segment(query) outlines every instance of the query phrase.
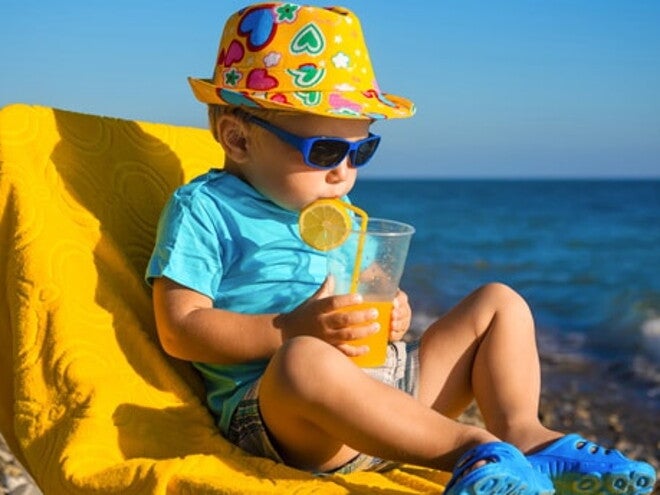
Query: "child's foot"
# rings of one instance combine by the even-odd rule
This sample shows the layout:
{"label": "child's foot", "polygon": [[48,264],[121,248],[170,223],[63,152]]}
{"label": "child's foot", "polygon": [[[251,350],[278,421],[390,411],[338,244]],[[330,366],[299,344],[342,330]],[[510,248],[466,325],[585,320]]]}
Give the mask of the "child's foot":
{"label": "child's foot", "polygon": [[446,488],[445,495],[552,495],[554,491],[550,479],[545,475],[535,471],[522,453],[512,445],[502,442],[493,442],[480,445],[466,452],[459,460],[455,466],[453,476]]}
{"label": "child's foot", "polygon": [[558,495],[580,494],[585,495],[596,494],[611,495],[622,494],[639,495],[651,493],[656,479],[656,473],[652,466],[644,462],[630,460],[617,450],[606,449],[575,434],[570,434],[554,442],[547,447],[527,457],[534,467],[551,478]]}

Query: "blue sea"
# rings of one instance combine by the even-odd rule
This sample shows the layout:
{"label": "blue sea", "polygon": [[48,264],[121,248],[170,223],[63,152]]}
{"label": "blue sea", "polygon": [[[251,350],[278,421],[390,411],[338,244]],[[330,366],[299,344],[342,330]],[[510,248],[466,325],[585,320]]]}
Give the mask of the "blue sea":
{"label": "blue sea", "polygon": [[352,201],[373,216],[411,223],[416,228],[401,286],[409,294],[415,315],[413,326],[419,333],[430,322],[480,285],[493,281],[505,282],[526,298],[535,316],[541,353],[578,355],[594,362],[624,386],[634,388],[655,407],[660,408],[660,180],[637,181],[633,180],[367,180],[359,181],[351,194]]}

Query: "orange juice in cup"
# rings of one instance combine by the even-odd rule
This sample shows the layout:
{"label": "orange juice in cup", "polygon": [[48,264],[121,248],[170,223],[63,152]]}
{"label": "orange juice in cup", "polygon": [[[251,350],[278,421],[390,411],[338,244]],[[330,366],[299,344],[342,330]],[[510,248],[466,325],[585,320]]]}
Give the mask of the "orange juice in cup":
{"label": "orange juice in cup", "polygon": [[391,301],[371,301],[349,306],[339,311],[359,310],[375,308],[378,312],[378,317],[375,321],[381,326],[379,331],[366,337],[353,340],[346,342],[351,345],[356,346],[368,346],[369,350],[367,353],[349,358],[357,365],[363,367],[375,367],[383,365],[386,359],[388,339],[390,331],[391,314],[393,305]]}

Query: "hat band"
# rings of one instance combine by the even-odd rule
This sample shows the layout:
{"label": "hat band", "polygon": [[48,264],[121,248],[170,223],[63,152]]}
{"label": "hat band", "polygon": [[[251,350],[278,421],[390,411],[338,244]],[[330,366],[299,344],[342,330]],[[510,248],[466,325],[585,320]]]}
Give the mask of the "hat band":
{"label": "hat band", "polygon": [[[365,91],[375,87],[375,76],[364,69],[359,77],[351,78],[350,71],[339,78],[332,70],[310,64],[304,64],[297,68],[281,69],[251,68],[242,71],[240,67],[218,68],[214,77],[214,84],[219,87],[232,90],[265,91],[275,90],[284,92],[313,90],[325,92],[334,91],[348,92],[353,91]],[[353,78],[358,85],[363,85],[368,80],[371,84],[367,87],[361,87],[350,84]]]}

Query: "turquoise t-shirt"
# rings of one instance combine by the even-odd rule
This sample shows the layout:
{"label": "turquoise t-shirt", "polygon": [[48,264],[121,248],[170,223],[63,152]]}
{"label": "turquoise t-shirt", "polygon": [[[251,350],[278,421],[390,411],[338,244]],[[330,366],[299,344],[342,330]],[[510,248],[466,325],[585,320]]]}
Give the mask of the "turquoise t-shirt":
{"label": "turquoise t-shirt", "polygon": [[[280,208],[242,180],[221,170],[212,170],[176,190],[161,214],[155,247],[146,272],[147,281],[163,276],[205,295],[212,299],[214,307],[247,314],[283,313],[291,311],[315,292],[326,277],[326,255],[307,246],[300,238],[298,226],[298,213]],[[248,387],[264,373],[267,360],[234,365],[221,365],[209,363],[193,363],[205,379],[208,404],[216,416],[222,432],[226,433],[231,416]]]}

